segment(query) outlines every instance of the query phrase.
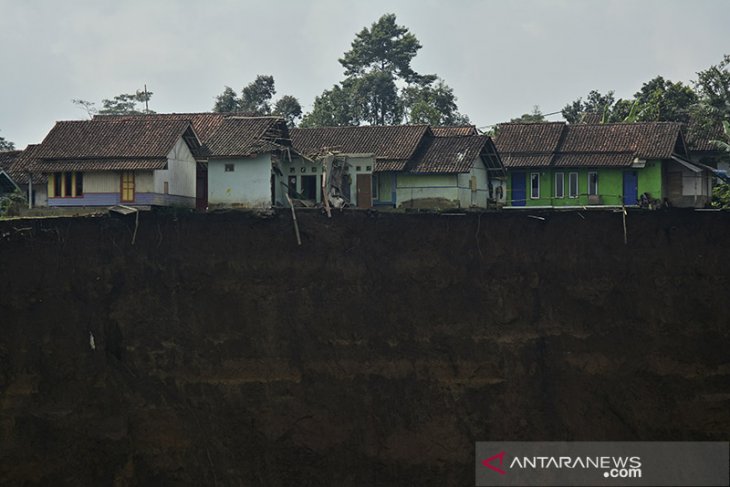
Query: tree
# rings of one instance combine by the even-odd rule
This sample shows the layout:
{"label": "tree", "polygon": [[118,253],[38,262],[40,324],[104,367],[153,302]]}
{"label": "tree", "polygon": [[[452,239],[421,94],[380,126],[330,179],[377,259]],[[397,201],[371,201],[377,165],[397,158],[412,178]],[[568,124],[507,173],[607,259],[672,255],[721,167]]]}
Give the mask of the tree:
{"label": "tree", "polygon": [[407,123],[421,123],[439,126],[444,125],[456,125],[469,123],[468,117],[459,113],[453,89],[446,85],[443,80],[438,79],[428,84],[420,84],[404,88],[402,97]]}
{"label": "tree", "polygon": [[517,118],[510,119],[510,123],[538,123],[545,122],[546,120],[538,105],[534,105],[532,113],[526,113]]}
{"label": "tree", "polygon": [[302,116],[302,108],[298,100],[293,96],[289,95],[285,95],[278,100],[274,106],[273,114],[284,118],[290,128],[296,126],[296,121]]}
{"label": "tree", "polygon": [[243,88],[239,98],[236,93],[231,87],[225,86],[223,92],[217,96],[213,109],[214,112],[227,113],[242,112],[249,115],[260,116],[267,116],[272,114],[283,117],[291,128],[301,116],[302,110],[300,103],[294,96],[286,95],[274,103],[272,112],[272,99],[276,93],[274,77],[270,75],[257,75],[256,79]]}
{"label": "tree", "polygon": [[405,27],[397,25],[395,14],[386,14],[370,26],[357,33],[349,49],[339,61],[344,69],[345,78],[337,85],[316,98],[311,112],[302,119],[302,127],[334,125],[357,125],[364,123],[375,125],[385,125],[398,124],[404,121],[421,123],[432,122],[440,124],[451,123],[461,123],[469,119],[458,113],[453,92],[446,84],[435,75],[422,75],[413,70],[411,62],[422,46],[414,35]]}
{"label": "tree", "polygon": [[96,103],[81,99],[72,99],[72,103],[76,105],[79,108],[85,111],[91,120],[95,114],[98,113],[98,109],[95,106]]}
{"label": "tree", "polygon": [[13,142],[6,140],[4,137],[0,136],[0,152],[9,151],[15,150],[15,146]]}
{"label": "tree", "polygon": [[[566,105],[561,112],[563,117],[570,123],[592,122],[592,118],[598,121],[606,121],[610,116],[610,112],[615,100],[613,91],[609,91],[604,95],[593,89],[588,95],[585,102],[580,98]],[[593,114],[593,118],[588,116]]]}
{"label": "tree", "polygon": [[133,94],[120,94],[111,99],[102,99],[102,107],[98,112],[99,114],[108,115],[143,114],[155,113],[148,109],[147,105],[153,93],[151,92],[138,90]]}
{"label": "tree", "polygon": [[730,64],[730,55],[726,54],[718,65],[714,65],[703,71],[697,73],[698,79],[694,83],[699,101],[692,107],[691,114],[690,137],[696,140],[716,137],[721,128],[723,122],[730,120],[730,72],[727,68]]}
{"label": "tree", "polygon": [[267,115],[271,114],[271,106],[270,102],[274,94],[276,93],[274,80],[273,76],[267,75],[258,75],[254,81],[243,88],[239,104],[240,110],[247,113],[258,115]]}
{"label": "tree", "polygon": [[686,123],[690,121],[690,109],[697,101],[697,95],[692,88],[679,82],[675,83],[669,80],[665,80],[662,76],[658,76],[643,84],[641,89],[633,96],[636,103],[637,121],[673,121]]}
{"label": "tree", "polygon": [[326,90],[319,96],[315,97],[312,111],[304,115],[299,127],[306,128],[332,126],[350,126],[359,124],[359,117],[354,108],[354,102],[349,91],[344,90],[341,85],[334,85],[331,90]]}
{"label": "tree", "polygon": [[220,113],[236,112],[239,110],[240,102],[234,90],[230,86],[225,86],[223,93],[217,96],[213,111]]}

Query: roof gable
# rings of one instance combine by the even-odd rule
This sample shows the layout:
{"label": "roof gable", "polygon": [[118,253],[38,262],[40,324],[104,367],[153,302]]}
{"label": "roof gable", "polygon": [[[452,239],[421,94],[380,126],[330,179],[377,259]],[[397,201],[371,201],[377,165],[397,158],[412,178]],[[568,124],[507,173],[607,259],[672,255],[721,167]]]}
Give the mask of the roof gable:
{"label": "roof gable", "polygon": [[465,173],[471,170],[474,162],[480,155],[489,140],[488,136],[449,136],[445,137],[427,137],[415,155],[405,166],[406,170],[413,173]]}
{"label": "roof gable", "polygon": [[56,160],[65,159],[122,158],[165,158],[178,140],[191,128],[190,122],[182,120],[123,120],[102,119],[86,121],[70,121],[58,122],[35,151],[35,158]]}
{"label": "roof gable", "polygon": [[462,125],[458,126],[441,126],[431,127],[431,130],[434,136],[439,137],[471,136],[479,135],[479,133],[474,125]]}

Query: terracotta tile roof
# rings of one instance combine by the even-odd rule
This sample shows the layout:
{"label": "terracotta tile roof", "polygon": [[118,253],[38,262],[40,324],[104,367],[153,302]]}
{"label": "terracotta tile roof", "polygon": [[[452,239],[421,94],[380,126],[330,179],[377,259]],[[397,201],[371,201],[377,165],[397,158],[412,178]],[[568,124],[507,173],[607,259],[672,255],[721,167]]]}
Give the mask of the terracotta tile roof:
{"label": "terracotta tile roof", "polygon": [[470,171],[475,160],[490,141],[488,136],[450,136],[448,137],[426,137],[414,156],[406,165],[405,170],[414,173],[465,173]]}
{"label": "terracotta tile roof", "polygon": [[439,137],[467,136],[479,135],[479,133],[474,125],[463,125],[459,126],[445,126],[431,127],[431,130],[434,136]]}
{"label": "terracotta tile roof", "polygon": [[212,158],[245,157],[264,151],[271,151],[290,144],[288,128],[284,119],[277,117],[246,117],[233,116],[224,119],[222,123],[208,139],[206,147],[208,156]]}
{"label": "terracotta tile roof", "polygon": [[622,166],[630,166],[633,162],[636,156],[632,152],[616,153],[609,152],[607,153],[593,153],[589,154],[581,153],[562,153],[556,154],[553,162],[553,166],[558,167],[599,167]]}
{"label": "terracotta tile roof", "polygon": [[30,169],[35,173],[74,171],[104,171],[127,170],[153,170],[164,169],[168,162],[166,158],[106,158],[102,159],[75,159],[53,160],[36,160],[30,165]]}
{"label": "terracotta tile roof", "polygon": [[565,122],[550,122],[546,123],[507,123],[499,125],[498,131],[494,141],[501,155],[517,153],[529,155],[540,154],[552,154],[556,151],[565,126]]}
{"label": "terracotta tile roof", "polygon": [[7,172],[9,171],[11,166],[17,158],[21,155],[22,151],[18,150],[14,150],[12,151],[4,151],[0,152],[0,170]]}
{"label": "terracotta tile roof", "polygon": [[125,121],[146,120],[163,121],[170,120],[189,121],[192,125],[195,132],[199,138],[202,144],[206,144],[212,135],[221,125],[226,118],[236,114],[224,113],[201,112],[203,113],[184,113],[121,115],[96,115],[93,120],[112,120]]}
{"label": "terracotta tile roof", "polygon": [[400,171],[404,170],[408,160],[391,160],[387,159],[379,160],[376,159],[375,166],[373,172]]}
{"label": "terracotta tile roof", "polygon": [[565,126],[564,138],[558,152],[612,153],[623,152],[630,152],[641,158],[648,159],[665,159],[670,158],[681,131],[681,124],[670,122],[653,122],[649,123],[624,123],[591,125],[587,124],[573,124]]}
{"label": "terracotta tile roof", "polygon": [[36,150],[35,157],[41,159],[130,158],[165,158],[175,144],[191,127],[190,122],[181,120],[90,120],[85,121],[66,121],[57,123]]}
{"label": "terracotta tile roof", "polygon": [[648,159],[667,159],[675,152],[684,152],[681,124],[672,122],[621,123],[613,124],[567,124],[563,122],[523,124],[508,123],[500,125],[495,142],[506,167],[543,167],[553,165],[563,167],[571,166],[576,167],[630,166],[635,158]]}
{"label": "terracotta tile roof", "polygon": [[[18,155],[14,160],[9,168],[8,174],[11,176],[18,185],[27,185],[28,181],[30,166],[34,161],[35,155],[34,155],[38,145],[28,145],[24,151],[19,151]],[[33,174],[33,183],[42,183],[43,181],[42,177],[37,174]]]}
{"label": "terracotta tile roof", "polygon": [[399,125],[397,126],[376,126],[332,127],[301,129],[291,129],[292,146],[299,152],[309,156],[321,153],[326,149],[336,150],[345,153],[373,153],[377,160],[406,161],[412,157],[422,139],[430,130],[428,125]]}

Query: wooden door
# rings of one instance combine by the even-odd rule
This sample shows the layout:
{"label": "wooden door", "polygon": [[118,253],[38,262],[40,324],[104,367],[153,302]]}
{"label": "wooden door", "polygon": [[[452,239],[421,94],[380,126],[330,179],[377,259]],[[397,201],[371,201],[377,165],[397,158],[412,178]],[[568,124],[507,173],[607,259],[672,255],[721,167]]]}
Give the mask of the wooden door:
{"label": "wooden door", "polygon": [[369,174],[358,174],[356,178],[356,182],[357,200],[356,205],[360,208],[372,208],[372,176]]}
{"label": "wooden door", "polygon": [[121,198],[120,198],[122,202],[133,202],[135,199],[135,177],[133,171],[126,171],[122,172],[121,179]]}

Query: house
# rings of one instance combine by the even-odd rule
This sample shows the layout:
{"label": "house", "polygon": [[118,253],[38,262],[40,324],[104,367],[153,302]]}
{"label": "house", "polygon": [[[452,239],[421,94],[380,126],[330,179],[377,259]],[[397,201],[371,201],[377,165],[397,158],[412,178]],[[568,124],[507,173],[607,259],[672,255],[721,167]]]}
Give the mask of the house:
{"label": "house", "polygon": [[45,179],[39,174],[30,174],[29,167],[34,158],[37,145],[28,145],[24,151],[16,151],[17,155],[13,159],[7,170],[7,174],[11,177],[14,183],[19,190],[24,193],[29,200],[29,207],[40,206],[47,206],[47,185]]}
{"label": "house", "polygon": [[[357,164],[353,166],[356,180],[355,189],[358,199],[357,206],[370,206],[364,200],[372,200],[373,206],[402,208],[417,207],[463,208],[474,207],[486,208],[491,200],[494,205],[505,174],[500,158],[490,138],[478,135],[474,126],[433,128],[426,125],[331,127],[291,130],[292,146],[300,153],[312,158],[327,151],[358,155],[373,154],[374,164]],[[368,186],[372,189],[370,194],[366,194]]]}
{"label": "house", "polygon": [[95,120],[140,121],[182,121],[191,123],[201,145],[192,152],[196,162],[196,205],[197,209],[233,207],[253,208],[287,204],[280,189],[282,178],[281,164],[290,158],[292,153],[288,130],[285,121],[278,117],[245,116],[235,113],[173,113],[169,114],[117,115],[95,116]]}
{"label": "house", "polygon": [[47,206],[52,207],[79,206],[109,206],[119,204],[134,206],[173,206],[194,207],[196,192],[196,162],[192,152],[200,150],[200,142],[190,122],[183,120],[158,120],[154,119],[132,120],[94,119],[95,120],[57,122],[41,144],[33,149],[32,158],[27,164],[27,170],[35,175],[42,175],[47,183]]}
{"label": "house", "polygon": [[599,205],[637,205],[641,199],[681,207],[702,207],[709,202],[711,195],[711,173],[706,168],[691,162],[680,123],[670,122],[623,123],[611,124],[568,124],[564,122],[543,123],[506,123],[499,126],[495,142],[509,175],[508,193],[511,206],[532,206],[555,207]]}

